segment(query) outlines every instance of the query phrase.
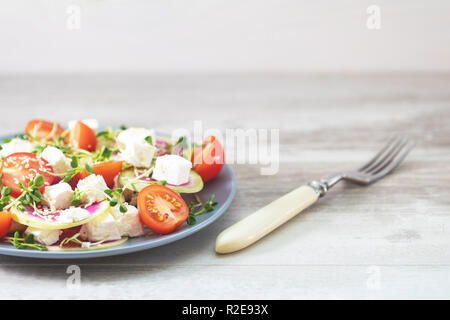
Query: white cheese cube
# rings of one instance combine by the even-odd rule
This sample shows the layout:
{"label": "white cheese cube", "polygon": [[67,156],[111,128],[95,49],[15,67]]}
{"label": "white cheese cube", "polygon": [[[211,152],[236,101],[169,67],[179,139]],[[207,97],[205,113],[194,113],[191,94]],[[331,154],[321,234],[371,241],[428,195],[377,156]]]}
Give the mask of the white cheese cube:
{"label": "white cheese cube", "polygon": [[60,236],[62,232],[61,230],[43,230],[30,227],[28,227],[25,231],[25,235],[32,234],[33,234],[34,238],[35,241],[42,244],[47,245],[51,245],[57,242],[58,242]]}
{"label": "white cheese cube", "polygon": [[117,143],[118,141],[120,148],[124,148],[134,143],[136,143],[145,142],[145,138],[149,136],[152,138],[153,143],[155,143],[156,136],[154,130],[151,130],[143,128],[130,128],[120,132],[120,133],[117,138]]}
{"label": "white cheese cube", "polygon": [[44,198],[49,205],[52,210],[58,210],[70,208],[70,204],[73,198],[74,193],[70,185],[67,183],[62,182],[51,186],[46,186],[44,194]]}
{"label": "white cheese cube", "polygon": [[[85,120],[81,120],[81,122],[89,127],[95,131],[97,131],[99,127],[99,123],[98,120],[94,119],[83,119]],[[68,123],[68,127],[69,129],[73,129],[78,121],[79,120],[70,120]]]}
{"label": "white cheese cube", "polygon": [[109,241],[122,239],[116,221],[112,215],[108,214],[107,216],[95,219],[83,225],[80,231],[81,239],[87,239],[91,242],[106,240]]}
{"label": "white cheese cube", "polygon": [[152,178],[159,181],[164,180],[168,183],[174,185],[180,185],[189,182],[189,177],[190,171],[192,167],[192,163],[186,159],[180,156],[176,155],[164,155],[156,159],[155,167],[153,171]]}
{"label": "white cheese cube", "polygon": [[0,156],[2,157],[6,157],[10,155],[11,154],[21,152],[31,152],[32,150],[32,145],[29,141],[17,138],[13,138],[10,142],[2,145],[2,149],[0,152]]}
{"label": "white cheese cube", "polygon": [[71,207],[71,208],[61,211],[61,212],[57,220],[59,224],[60,223],[66,223],[68,224],[77,222],[81,221],[90,217],[90,214],[88,210],[82,208],[76,207]]}
{"label": "white cheese cube", "polygon": [[138,209],[135,207],[127,204],[123,204],[127,207],[127,212],[125,213],[120,212],[119,206],[111,207],[111,214],[115,217],[119,231],[122,236],[132,237],[136,237],[144,235],[145,231],[142,223],[139,216]]}
{"label": "white cheese cube", "polygon": [[150,168],[156,149],[154,146],[150,145],[146,142],[144,143],[137,143],[130,146],[125,149],[120,151],[119,156],[120,159],[125,161],[136,167],[141,168]]}
{"label": "white cheese cube", "polygon": [[46,160],[53,168],[54,172],[57,174],[65,173],[67,170],[71,169],[70,162],[70,161],[64,154],[61,150],[52,146],[47,146],[41,154],[40,156]]}
{"label": "white cheese cube", "polygon": [[153,130],[149,130],[144,128],[131,128],[126,130],[125,130],[118,135],[117,140],[120,149],[119,158],[131,164],[136,167],[149,168],[152,162],[152,160],[156,151],[156,148],[144,139],[148,137],[151,137],[154,144],[156,138]]}
{"label": "white cheese cube", "polygon": [[106,199],[105,190],[109,189],[106,184],[103,177],[100,175],[96,175],[92,174],[78,182],[77,187],[82,194],[82,204],[91,204],[102,201]]}

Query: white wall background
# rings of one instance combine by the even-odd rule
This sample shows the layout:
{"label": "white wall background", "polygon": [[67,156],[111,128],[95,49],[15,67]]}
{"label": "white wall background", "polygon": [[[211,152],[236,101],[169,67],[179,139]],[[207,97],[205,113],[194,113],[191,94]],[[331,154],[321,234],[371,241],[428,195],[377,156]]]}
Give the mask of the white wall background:
{"label": "white wall background", "polygon": [[[0,73],[25,72],[293,72],[331,72],[450,71],[450,0],[317,0],[313,1],[297,0],[48,0],[0,0]],[[381,30],[370,30],[366,27],[367,7],[375,3],[381,7]],[[81,8],[81,30],[67,29],[67,7],[73,3]]]}

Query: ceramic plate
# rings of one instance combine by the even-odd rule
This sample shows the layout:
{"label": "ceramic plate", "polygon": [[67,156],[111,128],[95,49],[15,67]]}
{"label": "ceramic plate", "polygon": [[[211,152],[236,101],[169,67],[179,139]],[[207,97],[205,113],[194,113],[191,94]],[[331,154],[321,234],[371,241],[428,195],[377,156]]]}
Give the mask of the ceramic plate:
{"label": "ceramic plate", "polygon": [[[234,197],[236,189],[236,184],[233,172],[229,165],[224,165],[223,169],[215,179],[206,183],[203,190],[197,194],[202,201],[207,201],[212,194],[215,194],[215,200],[219,203],[212,212],[203,214],[197,217],[197,224],[189,226],[185,223],[174,232],[167,235],[158,235],[151,232],[146,236],[135,238],[131,238],[122,245],[106,249],[88,251],[56,252],[17,249],[10,244],[1,242],[0,245],[0,254],[6,255],[48,259],[75,259],[101,257],[125,254],[135,252],[146,250],[164,245],[187,237],[201,230],[218,219],[229,207]],[[187,202],[192,200],[192,195],[182,195]]]}

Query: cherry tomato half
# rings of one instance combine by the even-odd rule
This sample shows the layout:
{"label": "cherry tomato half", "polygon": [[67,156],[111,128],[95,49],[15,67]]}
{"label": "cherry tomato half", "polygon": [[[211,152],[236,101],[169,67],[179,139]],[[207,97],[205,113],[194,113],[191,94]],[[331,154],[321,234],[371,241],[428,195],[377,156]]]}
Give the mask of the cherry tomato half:
{"label": "cherry tomato half", "polygon": [[11,213],[9,212],[0,212],[0,238],[2,238],[8,233],[12,222]]}
{"label": "cherry tomato half", "polygon": [[[108,187],[112,188],[114,185],[114,180],[121,171],[122,169],[122,161],[108,161],[92,165],[91,167],[95,173],[95,174],[103,176],[104,179]],[[90,175],[85,169],[79,175],[78,179],[83,179]]]}
{"label": "cherry tomato half", "polygon": [[46,120],[36,119],[29,121],[24,132],[35,138],[41,140],[51,140],[55,137],[59,136],[65,131],[60,125],[55,122],[51,122]]}
{"label": "cherry tomato half", "polygon": [[224,151],[222,146],[220,142],[213,136],[208,136],[203,142],[202,147],[195,148],[192,158],[193,170],[201,176],[203,182],[207,182],[217,176],[221,171],[224,164]]}
{"label": "cherry tomato half", "polygon": [[80,121],[78,121],[70,133],[70,143],[73,147],[86,150],[92,152],[96,150],[97,142],[96,133],[91,128]]}
{"label": "cherry tomato half", "polygon": [[139,192],[138,199],[138,207],[140,218],[147,227],[153,231],[160,234],[167,234],[173,231],[178,227],[185,222],[188,217],[189,210],[185,202],[178,193],[162,185],[154,184],[146,187]]}
{"label": "cherry tomato half", "polygon": [[0,170],[1,174],[1,181],[4,186],[9,186],[12,190],[11,195],[14,197],[18,197],[22,192],[17,183],[22,182],[26,187],[30,181],[35,179],[38,175],[42,175],[44,178],[44,185],[38,189],[43,193],[46,186],[48,186],[52,184],[54,180],[53,169],[49,163],[44,159],[32,153],[15,153],[8,156],[4,159]]}

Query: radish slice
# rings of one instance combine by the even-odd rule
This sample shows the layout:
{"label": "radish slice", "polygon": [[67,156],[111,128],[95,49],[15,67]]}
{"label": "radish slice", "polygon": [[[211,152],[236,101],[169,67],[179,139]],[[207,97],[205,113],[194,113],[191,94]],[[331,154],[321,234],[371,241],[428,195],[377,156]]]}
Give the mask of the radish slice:
{"label": "radish slice", "polygon": [[20,211],[13,207],[11,210],[13,220],[21,224],[35,228],[48,230],[59,229],[66,229],[82,225],[98,217],[106,215],[110,207],[109,203],[106,201],[96,203],[85,208],[89,214],[87,218],[69,223],[60,221],[61,211],[53,212],[45,215],[35,211],[33,207],[28,207],[24,212]]}
{"label": "radish slice", "polygon": [[[203,189],[203,182],[201,178],[195,171],[191,170],[190,173],[188,182],[184,184],[180,185],[176,185],[166,184],[165,186],[179,193],[197,193]],[[119,181],[122,186],[128,185],[129,182],[132,182],[130,189],[137,192],[141,190],[145,187],[149,185],[149,182],[156,182],[158,181],[151,178],[144,177],[138,180],[133,181],[136,177],[133,170],[127,170],[123,171],[119,177]]]}

